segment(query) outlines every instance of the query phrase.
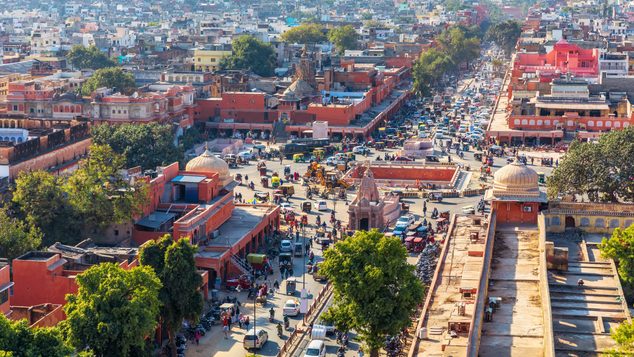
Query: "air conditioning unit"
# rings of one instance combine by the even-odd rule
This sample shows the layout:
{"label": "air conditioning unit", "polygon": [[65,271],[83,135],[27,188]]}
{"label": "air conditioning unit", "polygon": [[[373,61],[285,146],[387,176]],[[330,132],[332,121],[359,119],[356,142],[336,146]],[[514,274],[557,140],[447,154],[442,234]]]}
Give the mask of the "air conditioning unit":
{"label": "air conditioning unit", "polygon": [[212,233],[212,239],[218,238],[220,235],[220,234],[219,230],[214,230]]}

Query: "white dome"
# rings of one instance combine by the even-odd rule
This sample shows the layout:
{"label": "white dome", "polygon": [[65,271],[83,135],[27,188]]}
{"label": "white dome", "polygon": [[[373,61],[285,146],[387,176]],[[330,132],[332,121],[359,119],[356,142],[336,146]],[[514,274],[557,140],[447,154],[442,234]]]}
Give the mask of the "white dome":
{"label": "white dome", "polygon": [[220,181],[225,185],[229,183],[231,179],[228,164],[222,159],[218,158],[209,151],[206,146],[204,151],[201,155],[190,160],[186,165],[186,172],[209,174],[218,174]]}
{"label": "white dome", "polygon": [[506,195],[539,196],[539,191],[538,174],[532,169],[524,165],[517,162],[514,162],[503,167],[494,174],[493,193],[495,196]]}

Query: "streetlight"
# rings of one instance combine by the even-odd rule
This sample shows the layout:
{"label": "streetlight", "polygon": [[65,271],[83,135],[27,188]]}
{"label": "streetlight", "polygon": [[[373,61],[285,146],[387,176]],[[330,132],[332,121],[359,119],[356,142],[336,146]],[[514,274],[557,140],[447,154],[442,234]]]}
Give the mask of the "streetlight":
{"label": "streetlight", "polygon": [[307,300],[307,293],[305,285],[306,267],[306,258],[307,252],[306,245],[305,226],[302,227],[303,243],[303,264],[302,285],[300,305],[300,313],[304,314],[308,311]]}

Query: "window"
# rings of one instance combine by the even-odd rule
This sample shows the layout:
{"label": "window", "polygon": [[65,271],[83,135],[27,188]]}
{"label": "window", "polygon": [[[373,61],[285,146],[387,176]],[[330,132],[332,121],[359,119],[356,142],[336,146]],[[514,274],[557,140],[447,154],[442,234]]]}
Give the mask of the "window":
{"label": "window", "polygon": [[9,299],[9,289],[6,289],[0,292],[0,305],[6,303]]}
{"label": "window", "polygon": [[197,58],[197,62],[201,62],[201,58],[199,58],[201,57]]}
{"label": "window", "polygon": [[114,109],[112,109],[112,114],[116,114],[116,110]]}
{"label": "window", "polygon": [[515,119],[514,122],[515,125],[520,125],[520,120],[519,119]]}
{"label": "window", "polygon": [[610,121],[606,121],[606,127],[611,127],[612,126],[612,122]]}
{"label": "window", "polygon": [[535,121],[534,120],[530,120],[529,123],[529,125],[534,126],[535,125]]}
{"label": "window", "polygon": [[549,126],[551,124],[550,120],[545,120],[544,123],[545,125]]}
{"label": "window", "polygon": [[541,120],[537,120],[537,125],[541,126],[542,124],[543,126],[543,121]]}
{"label": "window", "polygon": [[525,119],[524,118],[521,122],[522,125],[527,125],[528,123],[529,122]]}
{"label": "window", "polygon": [[601,121],[597,121],[597,127],[603,127],[603,122]]}
{"label": "window", "polygon": [[532,212],[532,207],[528,205],[526,205],[521,208],[523,208],[523,212],[528,213]]}
{"label": "window", "polygon": [[611,220],[610,221],[610,228],[615,228],[619,227],[620,223],[619,225],[619,220],[617,219],[613,219]]}
{"label": "window", "polygon": [[35,112],[34,108],[30,108],[30,113],[34,113]]}
{"label": "window", "polygon": [[589,218],[585,217],[582,217],[580,221],[580,226],[585,227],[586,227],[590,226],[590,222]]}
{"label": "window", "polygon": [[13,111],[18,111],[18,106],[17,105],[13,105]]}
{"label": "window", "polygon": [[119,235],[119,230],[117,229],[114,230],[114,235],[117,236]]}
{"label": "window", "polygon": [[594,126],[594,121],[590,120],[591,121],[588,121],[587,125],[590,126]]}
{"label": "window", "polygon": [[600,228],[605,227],[605,223],[604,219],[600,218],[597,218],[595,222],[595,226],[596,228]]}

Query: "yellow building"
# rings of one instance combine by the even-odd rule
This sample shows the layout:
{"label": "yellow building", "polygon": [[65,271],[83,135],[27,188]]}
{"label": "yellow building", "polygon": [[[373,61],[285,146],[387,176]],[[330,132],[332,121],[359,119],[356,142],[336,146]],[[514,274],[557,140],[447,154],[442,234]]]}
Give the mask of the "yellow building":
{"label": "yellow building", "polygon": [[220,63],[222,59],[231,55],[232,53],[230,45],[215,45],[213,46],[207,46],[203,48],[195,49],[193,59],[194,60],[193,67],[194,71],[206,71],[204,72],[217,71],[220,67]]}

